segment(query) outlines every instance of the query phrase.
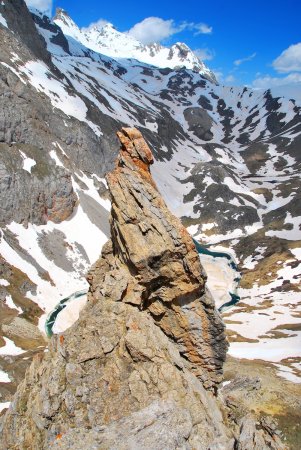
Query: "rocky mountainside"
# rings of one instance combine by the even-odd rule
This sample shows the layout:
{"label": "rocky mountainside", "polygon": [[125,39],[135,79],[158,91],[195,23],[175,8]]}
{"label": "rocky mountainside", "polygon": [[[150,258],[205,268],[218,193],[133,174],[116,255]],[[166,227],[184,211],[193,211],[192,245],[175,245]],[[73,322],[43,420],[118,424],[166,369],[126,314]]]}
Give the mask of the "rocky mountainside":
{"label": "rocky mountainside", "polygon": [[204,274],[192,239],[179,220],[169,212],[152,179],[149,168],[153,160],[152,153],[138,130],[125,128],[118,134],[122,146],[115,168],[107,177],[112,203],[110,222],[112,239],[105,244],[102,255],[88,276],[90,287],[88,302],[79,319],[69,330],[52,340],[48,352],[35,359],[19,388],[12,404],[3,421],[1,449],[40,449],[93,449],[171,449],[179,448],[204,450],[209,448],[238,449],[285,449],[277,435],[263,426],[256,428],[251,417],[241,418],[237,423],[226,418],[227,410],[222,401],[203,388],[217,388],[227,347],[222,320],[206,287]]}
{"label": "rocky mountainside", "polygon": [[66,11],[58,8],[55,16],[53,20],[56,25],[58,25],[65,35],[83,44],[84,46],[97,52],[119,60],[132,58],[156,67],[167,68],[185,67],[201,74],[206,78],[216,84],[216,78],[214,74],[193,52],[186,44],[179,42],[168,48],[156,43],[145,45],[127,33],[122,33],[118,31],[109,23],[105,24],[101,27],[96,25],[89,29],[80,29],[70,17]]}
{"label": "rocky mountainside", "polygon": [[[110,236],[109,219],[110,203],[104,174],[113,167],[118,148],[116,133],[124,125],[138,128],[154,151],[153,177],[166,203],[197,241],[215,250],[229,253],[234,259],[242,276],[238,293],[241,301],[223,313],[230,342],[229,354],[241,358],[258,359],[273,363],[279,375],[291,381],[300,381],[300,261],[301,257],[300,204],[300,147],[301,133],[300,100],[281,96],[278,92],[217,85],[201,74],[187,68],[161,68],[136,60],[106,56],[75,35],[71,36],[58,23],[37,12],[30,14],[23,0],[3,0],[0,4],[0,201],[1,207],[0,272],[0,409],[6,408],[34,353],[45,345],[44,326],[46,318],[59,301],[76,291],[89,288],[84,276],[98,257],[101,248]],[[219,306],[231,300],[229,293],[236,277],[222,259],[202,257],[208,276],[208,285]],[[75,300],[69,307],[75,311],[78,304]],[[108,47],[116,48],[114,38]]]}

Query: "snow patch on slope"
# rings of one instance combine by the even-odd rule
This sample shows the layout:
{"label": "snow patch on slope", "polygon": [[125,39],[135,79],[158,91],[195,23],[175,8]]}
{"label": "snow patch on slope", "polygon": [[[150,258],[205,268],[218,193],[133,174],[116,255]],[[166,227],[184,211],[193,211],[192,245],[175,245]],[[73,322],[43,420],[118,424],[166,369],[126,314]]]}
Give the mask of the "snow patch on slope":
{"label": "snow patch on slope", "polygon": [[66,114],[86,123],[92,128],[96,135],[100,136],[102,133],[99,127],[87,119],[87,107],[82,99],[76,95],[69,94],[66,86],[60,81],[53,76],[46,65],[46,64],[41,61],[30,61],[23,65],[19,65],[17,70],[3,62],[1,64],[13,71],[20,79],[24,84],[29,79],[30,84],[36,88],[39,92],[42,92],[48,96],[53,106],[61,110]]}
{"label": "snow patch on slope", "polygon": [[0,355],[7,356],[7,355],[12,356],[14,356],[22,354],[26,352],[27,351],[23,350],[15,345],[13,341],[8,338],[4,336],[3,338],[5,341],[5,346],[1,347],[0,350]]}
{"label": "snow patch on slope", "polygon": [[31,173],[31,169],[36,165],[36,161],[35,160],[31,158],[26,156],[24,152],[20,151],[20,153],[23,159],[23,169],[30,173]]}
{"label": "snow patch on slope", "polygon": [[0,12],[0,25],[1,23],[4,27],[8,28],[8,25],[6,20]]}

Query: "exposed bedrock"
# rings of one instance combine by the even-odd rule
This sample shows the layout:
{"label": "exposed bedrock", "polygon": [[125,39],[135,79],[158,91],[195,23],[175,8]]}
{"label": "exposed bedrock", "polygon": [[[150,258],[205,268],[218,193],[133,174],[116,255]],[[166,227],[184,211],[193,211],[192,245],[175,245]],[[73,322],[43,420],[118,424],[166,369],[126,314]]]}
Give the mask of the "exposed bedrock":
{"label": "exposed bedrock", "polygon": [[192,370],[203,382],[206,387],[213,388],[220,380],[227,347],[222,319],[216,310],[213,299],[205,286],[206,277],[203,271],[193,242],[189,234],[178,219],[170,213],[155,185],[150,173],[149,167],[153,160],[151,152],[138,130],[124,129],[118,135],[122,145],[116,167],[107,177],[112,202],[111,223],[112,240],[107,243],[102,257],[96,264],[89,278],[95,299],[107,298],[135,305],[141,310],[147,310],[164,333],[176,343],[182,356],[188,361]]}
{"label": "exposed bedrock", "polygon": [[64,333],[53,337],[49,345],[49,351],[35,358],[18,389],[10,408],[3,419],[1,449],[59,449],[63,450],[106,449],[132,450],[219,449],[283,449],[279,438],[259,425],[258,430],[252,418],[234,420],[230,408],[225,406],[217,391],[227,348],[223,323],[212,298],[206,290],[206,280],[191,238],[180,222],[169,212],[152,179],[149,168],[153,160],[151,151],[137,130],[125,128],[118,135],[122,145],[115,168],[107,177],[112,200],[111,225],[111,240],[104,246],[102,255],[89,273],[90,290],[87,304],[78,321]]}

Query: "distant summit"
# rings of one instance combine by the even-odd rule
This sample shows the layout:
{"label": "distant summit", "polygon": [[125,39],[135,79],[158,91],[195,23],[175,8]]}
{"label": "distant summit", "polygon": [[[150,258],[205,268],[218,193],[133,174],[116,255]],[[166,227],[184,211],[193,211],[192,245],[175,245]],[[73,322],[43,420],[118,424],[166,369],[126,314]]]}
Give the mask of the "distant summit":
{"label": "distant summit", "polygon": [[53,19],[54,20],[64,20],[64,18],[70,19],[70,17],[69,15],[64,9],[60,8],[56,8],[56,13]]}
{"label": "distant summit", "polygon": [[58,8],[55,16],[53,20],[62,30],[64,34],[73,38],[92,50],[113,58],[131,58],[161,68],[176,68],[185,67],[199,73],[212,82],[218,84],[214,74],[193,52],[185,43],[176,43],[169,48],[156,43],[144,45],[126,32],[119,32],[110,22],[102,26],[96,26],[86,29],[84,28],[80,29],[64,9]]}

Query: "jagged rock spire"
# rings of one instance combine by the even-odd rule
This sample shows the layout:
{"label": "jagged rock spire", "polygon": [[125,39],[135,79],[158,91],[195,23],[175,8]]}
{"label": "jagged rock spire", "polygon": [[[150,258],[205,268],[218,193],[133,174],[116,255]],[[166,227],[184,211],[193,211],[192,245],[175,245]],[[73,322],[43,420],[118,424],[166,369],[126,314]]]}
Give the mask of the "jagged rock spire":
{"label": "jagged rock spire", "polygon": [[[0,449],[51,449],[55,450],[116,449],[174,450],[180,448],[201,450],[221,448],[227,450],[251,448],[255,441],[258,449],[284,450],[279,438],[271,431],[257,430],[253,419],[248,419],[237,425],[219,401],[204,387],[214,389],[219,381],[226,347],[223,324],[205,287],[205,278],[191,238],[180,222],[168,210],[152,180],[149,167],[153,160],[151,152],[137,129],[123,129],[118,135],[122,145],[115,169],[107,177],[112,199],[111,227],[112,239],[104,246],[102,256],[94,266],[88,278],[91,286],[87,305],[77,322],[66,332],[51,339],[48,352],[36,357],[18,388],[13,401],[2,422]],[[229,417],[225,425],[223,417]]]}
{"label": "jagged rock spire", "polygon": [[[138,129],[124,128],[118,134],[121,146],[115,169],[106,176],[112,200],[111,221],[111,229],[112,241],[107,244],[106,249],[112,248],[112,253],[106,253],[96,266],[98,268],[90,278],[91,288],[99,300],[107,298],[135,305],[151,314],[157,324],[167,336],[177,343],[181,354],[188,360],[194,373],[201,379],[207,388],[214,388],[219,381],[222,373],[222,365],[225,358],[227,346],[223,323],[210,294],[205,287],[206,277],[202,269],[192,238],[178,219],[171,214],[156,187],[150,173],[150,166],[153,162],[153,155]],[[121,283],[116,290],[116,279]],[[103,268],[108,265],[109,271]]]}

